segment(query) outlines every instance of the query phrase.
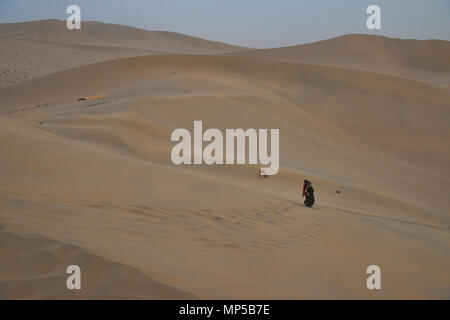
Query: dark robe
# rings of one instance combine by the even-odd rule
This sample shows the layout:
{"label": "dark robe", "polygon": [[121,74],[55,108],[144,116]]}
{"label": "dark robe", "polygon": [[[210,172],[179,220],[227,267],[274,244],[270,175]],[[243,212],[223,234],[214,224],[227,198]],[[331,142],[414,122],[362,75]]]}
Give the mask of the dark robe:
{"label": "dark robe", "polygon": [[306,198],[304,202],[305,206],[310,207],[314,204],[315,200],[314,195],[314,190],[312,186],[310,185],[308,185],[306,189]]}

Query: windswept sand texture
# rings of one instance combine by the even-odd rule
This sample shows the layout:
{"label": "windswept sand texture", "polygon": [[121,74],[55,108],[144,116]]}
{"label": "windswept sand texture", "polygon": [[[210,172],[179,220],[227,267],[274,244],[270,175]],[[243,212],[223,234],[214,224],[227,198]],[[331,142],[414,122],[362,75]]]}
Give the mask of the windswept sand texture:
{"label": "windswept sand texture", "polygon": [[[443,87],[414,80],[371,72],[272,60],[214,55],[169,54],[138,57],[102,62],[51,74],[0,90],[0,220],[1,256],[8,256],[0,264],[0,298],[6,298],[162,298],[262,298],[266,299],[337,298],[450,298],[450,165],[450,91]],[[279,128],[281,169],[277,175],[261,180],[257,178],[257,166],[174,166],[170,159],[172,130],[182,127],[193,130],[193,120],[203,120],[203,128]],[[78,263],[88,276],[82,280],[86,292],[74,297],[66,290],[64,266]],[[382,291],[369,291],[366,287],[366,267],[373,264],[380,265],[382,272]],[[304,207],[299,192],[304,178],[311,180],[316,190],[316,205],[311,209]],[[115,97],[112,102],[86,108],[76,98],[102,93]]]}

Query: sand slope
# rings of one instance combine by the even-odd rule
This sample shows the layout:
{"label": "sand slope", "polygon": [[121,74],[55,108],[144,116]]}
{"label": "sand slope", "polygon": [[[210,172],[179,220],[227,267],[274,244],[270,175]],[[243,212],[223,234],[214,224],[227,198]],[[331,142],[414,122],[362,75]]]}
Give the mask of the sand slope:
{"label": "sand slope", "polygon": [[33,78],[78,66],[102,61],[127,57],[148,55],[158,53],[140,49],[119,47],[90,45],[68,44],[64,44],[31,40],[23,40],[4,37],[0,37],[0,87],[10,86]]}
{"label": "sand slope", "polygon": [[36,77],[86,64],[121,58],[171,52],[179,53],[213,54],[239,51],[244,48],[218,42],[210,41],[177,33],[160,31],[150,31],[119,25],[96,22],[82,22],[82,30],[68,30],[65,21],[55,20],[43,20],[29,22],[0,24],[0,88],[16,84]]}
{"label": "sand slope", "polygon": [[223,53],[236,51],[243,48],[241,47],[194,37],[177,33],[164,31],[149,31],[121,25],[103,23],[94,21],[84,21],[80,30],[68,30],[66,26],[66,21],[58,20],[42,20],[29,22],[0,24],[0,35],[11,38],[75,44],[116,46],[164,52],[181,53]]}
{"label": "sand slope", "polygon": [[249,50],[235,53],[235,55],[268,59],[324,65],[376,72],[381,73],[426,81],[439,84],[448,82],[450,78],[450,42],[441,40],[430,40],[398,39],[372,35],[352,34],[312,43],[301,45],[269,49]]}
{"label": "sand slope", "polygon": [[[2,259],[0,263],[1,277],[0,298],[29,299],[168,299],[195,299],[193,295],[171,288],[148,278],[136,270],[120,264],[106,260],[86,252],[82,248],[57,242],[38,235],[24,235],[11,232],[0,231],[0,249],[2,253]],[[83,280],[81,284],[82,290],[65,290],[67,277],[66,268],[75,263],[84,271],[81,275]]]}
{"label": "sand slope", "polygon": [[[450,115],[448,90],[421,82],[368,72],[284,62],[236,57],[191,55],[158,55],[102,62],[45,76],[0,91],[0,167],[0,220],[6,232],[15,234],[22,229],[59,242],[77,246],[103,259],[139,270],[147,277],[178,291],[170,294],[182,297],[182,291],[204,298],[449,298],[450,201],[449,142],[448,122]],[[203,120],[204,128],[280,128],[280,169],[278,175],[258,181],[256,166],[174,166],[170,160],[172,129],[183,127],[192,130],[193,120]],[[317,206],[312,209],[304,208],[299,195],[300,183],[306,177],[313,182],[317,192]],[[383,290],[374,293],[365,287],[366,269],[372,263],[382,267]],[[115,97],[112,103],[86,107],[76,102],[76,97],[104,92]],[[44,290],[62,290],[49,283]],[[17,292],[7,291],[5,297],[17,297]],[[125,285],[121,296],[130,296]]]}

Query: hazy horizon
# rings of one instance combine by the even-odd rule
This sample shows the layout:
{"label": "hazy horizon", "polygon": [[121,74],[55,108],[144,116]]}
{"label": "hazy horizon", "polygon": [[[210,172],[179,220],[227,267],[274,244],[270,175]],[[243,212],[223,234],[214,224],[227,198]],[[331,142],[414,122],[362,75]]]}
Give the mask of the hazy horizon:
{"label": "hazy horizon", "polygon": [[[247,1],[243,3],[233,0],[227,2],[199,0],[187,3],[183,1],[173,1],[169,2],[136,0],[127,2],[98,0],[94,2],[90,1],[45,0],[40,2],[25,0],[5,0],[0,3],[0,23],[13,23],[52,19],[63,20],[67,18],[66,9],[68,5],[75,4],[80,5],[82,21],[94,21],[124,25],[147,30],[170,31],[215,41],[253,48],[269,48],[295,45],[323,40],[347,34],[361,34],[376,35],[404,39],[425,39],[450,40],[450,2],[443,0],[435,0],[426,2],[417,0],[410,1],[400,0],[395,2],[366,0],[357,1],[343,0],[339,2],[326,0],[312,1],[285,1],[278,3],[267,1]],[[366,8],[373,3],[381,7],[381,30],[367,30],[366,25]]]}

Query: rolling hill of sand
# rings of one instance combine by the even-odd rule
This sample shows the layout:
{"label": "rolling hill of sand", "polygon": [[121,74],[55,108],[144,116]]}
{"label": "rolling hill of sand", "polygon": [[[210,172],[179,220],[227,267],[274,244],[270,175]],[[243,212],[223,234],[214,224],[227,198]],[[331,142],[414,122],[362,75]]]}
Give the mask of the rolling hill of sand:
{"label": "rolling hill of sand", "polygon": [[35,40],[71,44],[100,45],[118,47],[124,47],[162,52],[179,53],[213,54],[231,52],[244,49],[241,47],[203,39],[173,32],[161,31],[150,31],[122,25],[112,24],[93,21],[86,21],[82,23],[80,30],[68,30],[66,26],[66,21],[58,20],[41,20],[29,22],[0,24],[0,35],[6,37],[17,39]]}
{"label": "rolling hill of sand", "polygon": [[[156,298],[155,286],[164,286],[165,297],[300,299],[305,298],[448,298],[450,294],[448,271],[450,266],[450,173],[449,90],[427,83],[363,71],[241,57],[193,55],[155,55],[102,62],[44,76],[0,91],[0,222],[3,226],[1,236],[11,240],[15,249],[4,248],[19,266],[25,260],[40,267],[36,269],[1,272],[0,285],[23,279],[20,292],[9,285],[0,294],[2,298],[14,298],[27,291],[29,296],[68,298],[62,267],[66,265],[73,245],[81,253],[69,263],[81,263],[89,273],[94,267],[88,256],[100,260],[107,281],[117,276],[118,284],[110,287],[87,278],[82,284],[90,297],[103,298],[111,297]],[[280,128],[280,173],[261,181],[257,177],[257,166],[174,166],[170,159],[172,130],[182,127],[192,130],[193,120],[202,120],[204,128]],[[380,265],[382,272],[382,291],[369,291],[366,287],[366,267],[372,264]],[[316,190],[316,205],[312,209],[304,207],[299,193],[303,178],[311,179]],[[77,97],[105,93],[115,98],[112,102],[89,107],[77,102]],[[39,234],[45,244],[30,244],[30,234]],[[137,294],[125,278],[130,273],[131,283],[143,282]],[[47,260],[53,261],[54,267],[46,267]],[[17,250],[28,254],[17,258]]]}
{"label": "rolling hill of sand", "polygon": [[127,57],[148,55],[156,53],[140,49],[136,49],[119,47],[87,45],[67,44],[54,43],[31,40],[24,40],[0,37],[0,88],[13,85],[41,76],[63,70],[79,66],[107,60],[117,59]]}
{"label": "rolling hill of sand", "polygon": [[241,56],[322,65],[362,70],[421,80],[438,84],[444,84],[450,82],[450,42],[441,40],[428,40],[398,39],[372,35],[352,34],[307,44],[269,49],[247,50],[233,54]]}
{"label": "rolling hill of sand", "polygon": [[0,88],[13,85],[37,77],[59,71],[97,62],[128,57],[165,53],[184,53],[211,54],[224,53],[243,50],[243,48],[218,42],[210,41],[177,33],[160,31],[150,31],[119,25],[96,22],[83,22],[81,30],[68,30],[65,21],[55,20],[43,20],[30,22],[0,24]]}

